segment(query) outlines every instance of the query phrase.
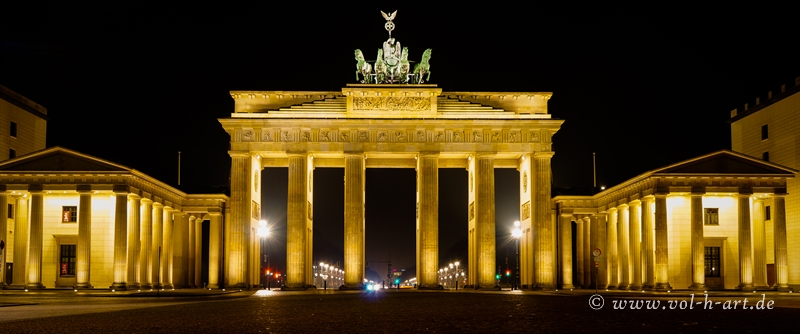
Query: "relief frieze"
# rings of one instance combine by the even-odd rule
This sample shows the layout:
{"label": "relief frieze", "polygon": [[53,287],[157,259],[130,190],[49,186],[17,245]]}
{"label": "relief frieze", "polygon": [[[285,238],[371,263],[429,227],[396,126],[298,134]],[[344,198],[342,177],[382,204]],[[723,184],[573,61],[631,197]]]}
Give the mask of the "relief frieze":
{"label": "relief frieze", "polygon": [[324,142],[330,141],[330,131],[328,130],[321,130],[319,133],[319,141],[326,141]]}
{"label": "relief frieze", "polygon": [[380,111],[427,111],[431,110],[431,99],[422,97],[353,97],[352,104],[352,110],[357,111],[369,111],[373,110]]}

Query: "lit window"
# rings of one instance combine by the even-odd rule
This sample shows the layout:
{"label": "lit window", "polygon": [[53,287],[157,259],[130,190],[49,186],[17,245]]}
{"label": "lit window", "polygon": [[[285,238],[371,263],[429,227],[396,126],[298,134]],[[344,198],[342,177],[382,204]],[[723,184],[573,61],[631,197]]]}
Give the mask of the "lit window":
{"label": "lit window", "polygon": [[761,134],[762,140],[764,140],[768,139],[768,125],[764,124],[766,125],[762,125],[761,130]]}
{"label": "lit window", "polygon": [[719,225],[718,214],[718,208],[705,208],[704,223],[706,225]]}
{"label": "lit window", "polygon": [[721,256],[720,251],[720,247],[704,247],[705,251],[705,277],[720,277]]}
{"label": "lit window", "polygon": [[763,152],[762,155],[762,160],[767,161],[769,161],[769,152],[767,151],[768,152]]}
{"label": "lit window", "polygon": [[17,126],[16,122],[12,121],[10,123],[10,136],[12,137],[16,137],[17,135]]}
{"label": "lit window", "polygon": [[770,206],[765,206],[765,220],[771,220],[771,210]]}
{"label": "lit window", "polygon": [[76,245],[61,245],[60,266],[60,276],[75,276],[76,258]]}
{"label": "lit window", "polygon": [[77,207],[75,206],[63,206],[62,209],[62,222],[77,222]]}

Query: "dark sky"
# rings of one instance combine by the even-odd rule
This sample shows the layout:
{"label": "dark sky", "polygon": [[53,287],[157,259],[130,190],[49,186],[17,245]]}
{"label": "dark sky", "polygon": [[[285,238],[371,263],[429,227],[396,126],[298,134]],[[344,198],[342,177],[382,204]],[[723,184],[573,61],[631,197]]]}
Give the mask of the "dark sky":
{"label": "dark sky", "polygon": [[[799,77],[796,17],[779,8],[720,9],[703,13],[695,9],[632,12],[630,8],[577,11],[495,2],[447,7],[407,3],[315,4],[296,1],[282,5],[274,4],[166,7],[153,5],[65,4],[29,7],[2,4],[3,18],[0,22],[0,83],[48,108],[48,146],[61,146],[129,166],[190,193],[211,192],[214,186],[227,184],[230,162],[227,152],[229,138],[216,119],[228,117],[234,108],[229,90],[337,90],[354,80],[353,49],[363,49],[368,57],[388,38],[380,12],[398,10],[393,36],[410,50],[411,60],[417,60],[425,48],[432,48],[431,81],[446,91],[553,91],[548,108],[553,117],[566,121],[554,138],[553,176],[556,187],[589,187],[592,183],[592,152],[596,152],[598,185],[611,186],[654,168],[721,149],[730,149],[729,112]],[[367,261],[391,260],[397,268],[413,268],[414,171],[409,169],[371,169],[367,171]],[[315,261],[340,261],[343,256],[343,169],[319,169],[315,173]],[[440,171],[440,263],[466,259],[466,170],[450,169]],[[265,169],[263,213],[275,226],[271,258],[281,263],[285,241],[286,169]],[[518,215],[517,171],[496,170],[498,255],[504,258],[509,228]],[[177,152],[182,151],[181,185],[177,185]],[[369,268],[384,274],[385,266]]]}

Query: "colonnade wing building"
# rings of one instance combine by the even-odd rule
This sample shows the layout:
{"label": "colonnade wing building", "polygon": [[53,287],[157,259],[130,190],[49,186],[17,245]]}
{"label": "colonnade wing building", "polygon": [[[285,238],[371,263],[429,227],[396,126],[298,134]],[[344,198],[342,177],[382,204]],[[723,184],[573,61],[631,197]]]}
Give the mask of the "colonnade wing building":
{"label": "colonnade wing building", "polygon": [[[788,257],[798,250],[788,248],[787,231],[797,230],[798,220],[787,220],[786,198],[788,181],[794,179],[797,170],[742,154],[724,150],[678,163],[646,173],[592,196],[555,196],[553,200],[559,227],[560,279],[563,288],[640,289],[739,289],[743,290],[770,289],[786,291],[800,283],[790,279],[790,272],[798,270]],[[572,236],[572,224],[576,225],[576,238]]]}
{"label": "colonnade wing building", "polygon": [[552,94],[544,92],[444,92],[433,84],[349,84],[339,92],[232,91],[236,109],[231,117],[218,120],[231,137],[231,212],[227,278],[232,285],[243,287],[258,281],[258,263],[253,245],[257,245],[255,231],[261,218],[261,190],[258,186],[260,171],[265,167],[288,167],[287,258],[285,289],[306,289],[312,281],[312,245],[314,236],[313,211],[313,169],[323,167],[344,167],[344,289],[363,289],[365,265],[364,252],[365,168],[415,168],[417,173],[417,214],[416,223],[417,287],[438,289],[438,168],[463,168],[468,170],[469,194],[468,285],[480,288],[495,288],[495,199],[494,168],[517,168],[520,172],[521,229],[538,231],[535,243],[532,237],[522,242],[536,255],[537,261],[527,263],[527,270],[537,265],[536,287],[555,287],[555,232],[551,226],[550,181],[551,177],[552,137],[564,121],[550,118],[546,104]]}
{"label": "colonnade wing building", "polygon": [[[224,195],[189,195],[134,169],[60,147],[52,147],[0,163],[0,241],[6,246],[0,257],[3,270],[0,276],[0,286],[9,289],[32,289],[52,287],[135,289],[197,287],[202,285],[201,277],[208,277],[208,287],[221,287],[223,217],[227,215],[226,204],[230,200]],[[202,222],[210,221],[208,273],[201,273]]]}

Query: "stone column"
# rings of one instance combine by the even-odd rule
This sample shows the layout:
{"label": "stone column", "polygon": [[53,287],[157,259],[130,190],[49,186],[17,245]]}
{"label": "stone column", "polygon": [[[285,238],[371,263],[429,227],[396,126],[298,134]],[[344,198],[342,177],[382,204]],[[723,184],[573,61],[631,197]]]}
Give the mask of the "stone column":
{"label": "stone column", "polygon": [[629,210],[627,204],[618,205],[618,246],[619,258],[618,258],[620,270],[620,283],[617,289],[626,290],[630,286],[631,267],[631,263],[629,255],[630,248],[629,233]]}
{"label": "stone column", "polygon": [[29,258],[27,274],[28,280],[26,286],[27,289],[44,289],[45,287],[42,283],[42,264],[43,242],[43,213],[44,215],[43,199],[44,195],[40,186],[36,189],[29,189],[31,196],[31,208],[29,234]]}
{"label": "stone column", "polygon": [[740,279],[740,283],[737,289],[745,290],[749,290],[753,288],[753,261],[752,263],[751,230],[750,199],[752,194],[752,190],[748,188],[741,188],[739,192],[738,211],[738,240]]}
{"label": "stone column", "polygon": [[0,240],[4,245],[4,249],[0,250],[0,291],[8,284],[5,280],[6,272],[6,255],[8,252],[8,245],[10,245],[7,239],[7,221],[6,217],[8,216],[8,198],[5,192],[6,190],[4,186],[0,186]]}
{"label": "stone column", "polygon": [[776,281],[775,286],[778,291],[791,291],[788,280],[787,239],[785,193],[775,193],[773,199],[773,217],[775,253],[775,267]]}
{"label": "stone column", "polygon": [[583,223],[582,217],[576,217],[576,234],[576,251],[575,258],[577,262],[576,269],[577,267],[577,281],[573,284],[577,283],[577,287],[582,287],[585,285],[584,276],[584,226],[587,225]]}
{"label": "stone column", "polygon": [[139,262],[140,258],[140,244],[141,222],[141,211],[140,213],[141,196],[131,194],[130,197],[130,209],[128,217],[128,229],[127,235],[128,239],[127,258],[127,288],[132,290],[140,288],[139,275],[141,267]]}
{"label": "stone column", "polygon": [[76,283],[73,289],[89,289],[93,288],[90,282],[90,274],[92,218],[92,193],[91,186],[87,185],[79,185],[77,188],[79,195],[78,230],[78,240],[76,252]]}
{"label": "stone column", "polygon": [[172,271],[172,278],[171,282],[175,288],[184,288],[188,287],[187,282],[187,263],[186,259],[188,248],[188,227],[187,225],[188,217],[185,213],[175,210],[173,214],[172,245],[171,251]]}
{"label": "stone column", "polygon": [[162,203],[154,202],[152,208],[153,206],[152,220],[153,218],[152,229],[152,236],[151,254],[149,262],[150,281],[155,289],[163,289],[163,273],[161,269],[163,265],[163,227],[164,215],[163,211],[164,207]]}
{"label": "stone column", "polygon": [[[311,267],[311,263],[306,263],[307,257],[306,253],[308,241],[306,237],[308,202],[307,194],[308,166],[308,158],[306,153],[289,153],[288,182],[287,238],[286,283],[283,289],[290,290],[303,290],[307,289],[306,272]],[[350,258],[345,254],[345,263]],[[347,208],[347,201],[344,206]],[[345,215],[347,221],[347,211]]]}
{"label": "stone column", "polygon": [[366,176],[365,171],[365,161],[363,153],[356,152],[345,154],[344,187],[344,238],[344,272],[344,289],[364,289],[363,280],[365,276],[365,263],[364,244],[365,240],[364,197]]}
{"label": "stone column", "polygon": [[641,200],[635,200],[630,203],[629,209],[630,217],[630,250],[632,266],[632,280],[629,289],[634,290],[640,290],[642,287],[642,268],[641,245],[641,231],[642,227],[641,220]]}
{"label": "stone column", "polygon": [[14,244],[13,261],[14,267],[12,280],[9,289],[25,289],[27,280],[28,244],[29,225],[28,216],[28,207],[29,197],[26,195],[14,195],[16,212],[15,216],[14,239]]}
{"label": "stone column", "polygon": [[607,241],[608,254],[607,258],[609,263],[609,282],[608,289],[617,289],[620,282],[620,272],[617,249],[618,245],[618,234],[617,230],[618,226],[618,212],[617,208],[608,208]]}
{"label": "stone column", "polygon": [[418,222],[417,233],[418,245],[417,254],[421,268],[417,268],[418,287],[422,289],[438,289],[437,277],[439,250],[438,238],[438,153],[420,153],[417,162],[417,178]]}
{"label": "stone column", "polygon": [[[175,239],[173,231],[175,224],[173,217],[179,214],[172,208],[166,205],[163,210],[163,238],[161,260],[161,266],[160,270],[161,274],[161,281],[164,289],[174,289],[173,279],[174,271],[174,251]],[[179,221],[176,218],[175,221]]]}
{"label": "stone column", "polygon": [[138,275],[141,289],[152,289],[153,285],[152,279],[152,250],[153,228],[152,224],[153,212],[153,201],[144,197],[141,201],[142,206],[141,221],[141,250],[139,260],[139,265],[140,269]]}
{"label": "stone column", "polygon": [[208,272],[209,281],[208,288],[213,289],[217,289],[221,287],[219,280],[219,275],[221,254],[222,232],[222,224],[221,220],[222,216],[219,212],[209,212],[210,221],[209,238],[209,274]]}
{"label": "stone column", "polygon": [[248,152],[232,152],[228,152],[232,159],[231,168],[231,218],[226,237],[228,244],[225,253],[227,258],[226,263],[227,271],[226,276],[227,288],[247,288],[248,260],[251,218],[251,175],[253,174],[251,158]]}
{"label": "stone column", "polygon": [[121,186],[114,189],[115,196],[114,245],[114,280],[110,288],[117,290],[126,290],[128,287],[127,282],[128,260],[128,193],[127,186]]}
{"label": "stone column", "polygon": [[695,290],[703,290],[706,288],[704,283],[705,275],[705,271],[704,267],[705,261],[704,234],[703,233],[704,226],[703,217],[703,208],[702,197],[706,190],[702,187],[693,187],[690,200],[691,239],[692,255],[692,283],[688,288]]}
{"label": "stone column", "polygon": [[573,289],[574,287],[573,283],[572,260],[572,238],[571,231],[572,213],[564,213],[562,212],[560,216],[560,238],[561,258],[562,280],[562,289]]}
{"label": "stone column", "polygon": [[[593,286],[592,273],[594,267],[592,259],[593,259],[592,251],[596,246],[596,241],[592,242],[594,235],[594,231],[590,231],[592,227],[590,215],[583,218],[584,234],[583,241],[584,243],[582,256],[583,258],[583,265],[584,271],[583,288],[589,288]],[[593,248],[592,245],[595,245]]]}
{"label": "stone column", "polygon": [[202,215],[195,220],[195,230],[194,249],[191,251],[194,255],[194,287],[204,288],[204,282],[202,282],[202,224],[203,222]]}
{"label": "stone column", "polygon": [[600,260],[597,269],[595,269],[595,279],[596,281],[595,286],[599,289],[604,289],[608,286],[609,280],[609,262],[607,242],[607,231],[606,214],[602,213],[592,216],[592,239],[597,241],[595,247],[601,250]]}
{"label": "stone column", "polygon": [[668,190],[661,190],[655,194],[655,283],[656,290],[671,290],[672,288],[669,282],[668,242],[669,240],[668,232],[667,209],[666,201]]}
{"label": "stone column", "polygon": [[646,196],[643,198],[642,215],[644,224],[643,231],[643,243],[644,249],[643,253],[644,261],[644,278],[643,288],[649,290],[655,289],[655,220],[653,208],[654,196]]}
{"label": "stone column", "polygon": [[483,289],[497,289],[497,283],[495,278],[496,262],[495,233],[496,233],[495,210],[494,160],[494,155],[482,154],[477,154],[475,160],[475,171],[474,175],[475,189],[475,204],[477,263],[477,275],[476,288]]}
{"label": "stone column", "polygon": [[550,204],[551,194],[551,159],[554,154],[553,152],[538,152],[534,154],[533,164],[535,183],[534,209],[533,215],[535,218],[535,234],[536,238],[534,259],[536,280],[534,289],[554,289],[556,286],[555,273],[555,249],[554,245],[555,231],[553,231],[553,224],[554,220],[552,216]]}
{"label": "stone column", "polygon": [[196,249],[196,221],[197,217],[193,215],[189,215],[188,232],[188,245],[187,252],[185,257],[187,262],[187,285],[191,288],[195,288],[197,287],[195,279],[196,255],[195,251]]}
{"label": "stone column", "polygon": [[753,236],[752,240],[753,244],[753,283],[755,288],[762,290],[768,288],[766,276],[766,232],[764,212],[764,203],[763,198],[754,197],[753,204],[753,212],[752,216],[753,228]]}

